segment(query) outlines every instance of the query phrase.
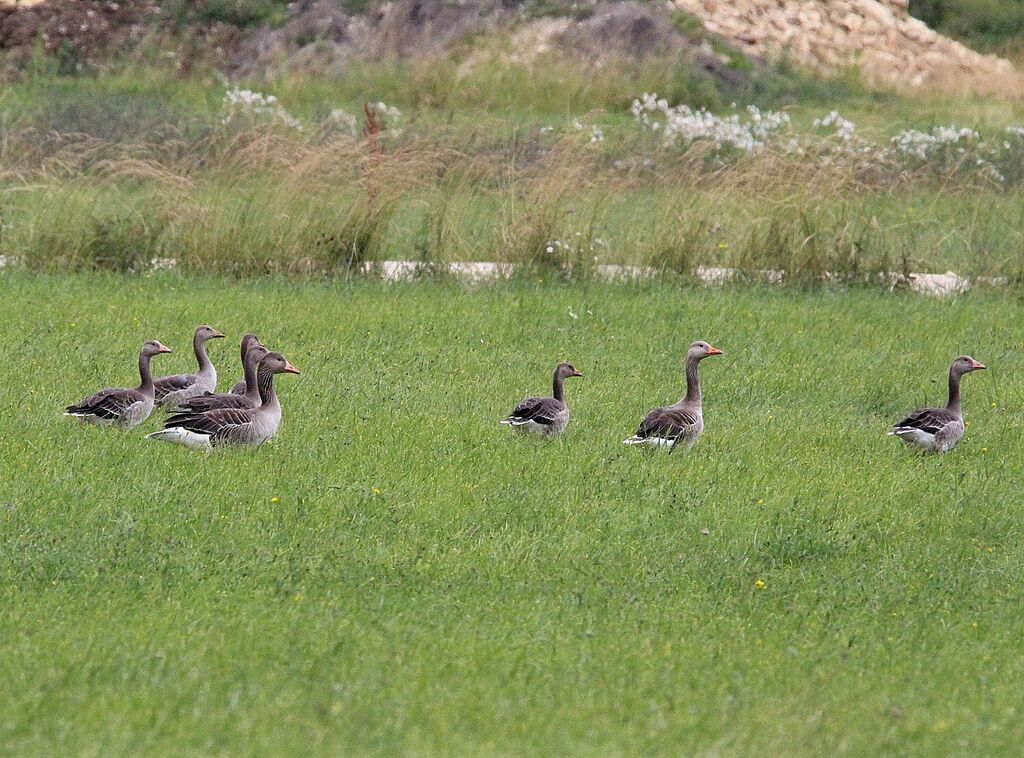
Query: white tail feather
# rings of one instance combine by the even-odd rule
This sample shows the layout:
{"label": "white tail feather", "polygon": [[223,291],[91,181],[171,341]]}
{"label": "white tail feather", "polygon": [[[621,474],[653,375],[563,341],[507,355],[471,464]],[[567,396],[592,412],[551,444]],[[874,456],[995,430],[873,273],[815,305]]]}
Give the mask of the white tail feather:
{"label": "white tail feather", "polygon": [[156,431],[146,435],[147,439],[153,439],[162,440],[192,448],[211,450],[210,435],[200,434],[178,427],[173,427]]}

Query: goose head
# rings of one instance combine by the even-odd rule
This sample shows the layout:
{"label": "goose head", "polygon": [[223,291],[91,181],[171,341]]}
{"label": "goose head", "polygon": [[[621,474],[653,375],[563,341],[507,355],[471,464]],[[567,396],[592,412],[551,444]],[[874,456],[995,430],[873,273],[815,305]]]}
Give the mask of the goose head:
{"label": "goose head", "polygon": [[961,355],[954,360],[951,368],[950,373],[956,376],[960,376],[978,370],[982,370],[987,367],[978,361],[967,355]]}
{"label": "goose head", "polygon": [[262,345],[256,334],[248,333],[241,338],[241,352],[243,359],[251,347],[258,345]]}
{"label": "goose head", "polygon": [[270,351],[264,346],[260,344],[253,344],[248,349],[245,356],[245,362],[247,365],[256,366],[267,356]]}
{"label": "goose head", "polygon": [[147,357],[152,357],[158,354],[165,353],[172,353],[171,349],[155,339],[144,343],[141,353]]}
{"label": "goose head", "polygon": [[282,354],[278,352],[269,352],[260,362],[260,368],[268,370],[275,374],[283,373],[300,374],[300,371],[286,360]]}
{"label": "goose head", "polygon": [[571,363],[560,363],[556,369],[556,378],[563,380],[569,377],[581,377],[584,375],[576,369]]}
{"label": "goose head", "polygon": [[200,342],[205,342],[211,339],[219,338],[223,338],[226,336],[209,325],[203,325],[198,328],[195,333],[195,339]]}
{"label": "goose head", "polygon": [[711,356],[722,355],[724,352],[704,341],[694,341],[687,350],[687,359],[700,360]]}

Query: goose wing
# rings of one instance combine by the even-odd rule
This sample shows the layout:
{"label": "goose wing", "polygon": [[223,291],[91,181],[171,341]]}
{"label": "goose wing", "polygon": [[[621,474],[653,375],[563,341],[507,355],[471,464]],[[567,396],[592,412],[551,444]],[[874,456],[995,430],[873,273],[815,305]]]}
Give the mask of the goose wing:
{"label": "goose wing", "polygon": [[641,439],[654,437],[669,440],[675,440],[685,436],[699,425],[699,419],[693,411],[682,408],[665,407],[656,409],[650,412],[640,425],[635,436]]}
{"label": "goose wing", "polygon": [[106,389],[99,392],[77,405],[68,406],[65,411],[70,414],[91,415],[104,419],[118,420],[132,405],[146,400],[140,391],[133,389]]}
{"label": "goose wing", "polygon": [[252,409],[221,408],[199,413],[181,413],[173,415],[165,421],[164,427],[168,429],[179,428],[198,434],[210,436],[211,441],[218,441],[244,435],[244,431],[252,424],[254,418]]}
{"label": "goose wing", "polygon": [[958,416],[953,412],[943,408],[924,408],[913,412],[893,426],[893,431],[913,429],[934,435],[947,425],[958,420]]}
{"label": "goose wing", "polygon": [[558,414],[564,410],[564,404],[553,398],[530,397],[518,404],[505,421],[514,424],[523,424],[531,421],[538,424],[550,425],[556,422]]}
{"label": "goose wing", "polygon": [[220,408],[232,408],[247,409],[255,407],[255,403],[243,395],[224,393],[207,393],[184,402],[181,407],[185,413],[200,413]]}
{"label": "goose wing", "polygon": [[180,391],[189,388],[196,382],[198,377],[193,374],[179,374],[160,378],[154,381],[155,396],[158,401],[170,393]]}

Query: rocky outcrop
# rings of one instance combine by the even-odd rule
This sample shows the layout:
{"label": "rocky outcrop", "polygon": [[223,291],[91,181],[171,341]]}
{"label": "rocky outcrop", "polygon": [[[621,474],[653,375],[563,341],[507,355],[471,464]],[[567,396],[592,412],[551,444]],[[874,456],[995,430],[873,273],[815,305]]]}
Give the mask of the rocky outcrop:
{"label": "rocky outcrop", "polygon": [[674,0],[677,7],[697,17],[708,30],[733,43],[748,55],[771,58],[788,57],[815,70],[832,72],[853,66],[858,67],[872,84],[935,90],[1020,94],[1022,79],[1009,62],[995,56],[980,54],[955,41],[938,34],[908,13],[908,0]]}

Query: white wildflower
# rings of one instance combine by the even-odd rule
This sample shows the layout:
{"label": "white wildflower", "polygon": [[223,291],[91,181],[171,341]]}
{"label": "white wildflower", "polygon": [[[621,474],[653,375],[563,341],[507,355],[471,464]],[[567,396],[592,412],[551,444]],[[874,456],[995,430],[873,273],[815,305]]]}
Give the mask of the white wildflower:
{"label": "white wildflower", "polygon": [[928,160],[930,155],[938,151],[942,151],[948,147],[956,146],[959,153],[963,153],[965,149],[962,142],[976,142],[980,137],[979,133],[971,129],[950,126],[933,128],[930,133],[917,130],[907,130],[896,135],[892,140],[893,146],[898,153],[922,161]]}
{"label": "white wildflower", "polygon": [[716,150],[730,148],[750,153],[762,148],[766,141],[788,125],[790,120],[787,113],[771,111],[762,112],[755,106],[751,105],[746,108],[747,120],[742,122],[738,113],[723,118],[711,113],[705,109],[695,110],[684,104],[670,107],[665,99],[645,92],[642,97],[634,100],[631,110],[637,120],[655,131],[663,128],[665,142],[682,142],[688,144],[703,141],[712,143]]}
{"label": "white wildflower", "polygon": [[274,95],[265,95],[249,90],[235,87],[227,90],[224,99],[224,104],[227,112],[221,121],[225,125],[240,117],[274,120],[296,129],[302,129],[301,123],[282,106],[278,102]]}
{"label": "white wildflower", "polygon": [[369,109],[373,111],[378,117],[382,117],[387,122],[397,122],[402,116],[401,112],[395,107],[389,106],[383,102],[377,102],[368,104]]}
{"label": "white wildflower", "polygon": [[345,131],[355,136],[358,132],[358,120],[354,115],[341,108],[333,108],[330,114],[330,121]]}
{"label": "white wildflower", "polygon": [[842,117],[838,112],[833,110],[823,118],[814,118],[813,125],[815,129],[824,129],[833,128],[836,135],[840,137],[843,141],[849,142],[852,138],[856,127],[853,122]]}

